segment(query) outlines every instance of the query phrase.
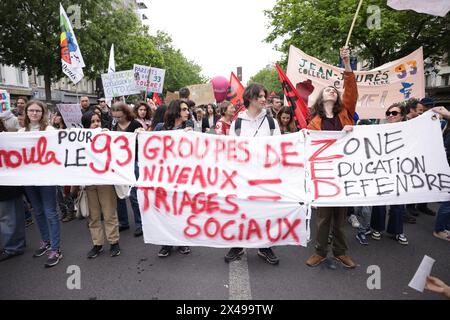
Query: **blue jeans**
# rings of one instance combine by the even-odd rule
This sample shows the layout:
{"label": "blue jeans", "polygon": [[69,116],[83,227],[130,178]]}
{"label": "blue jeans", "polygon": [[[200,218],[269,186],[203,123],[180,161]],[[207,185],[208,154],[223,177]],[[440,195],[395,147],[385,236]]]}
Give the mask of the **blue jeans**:
{"label": "blue jeans", "polygon": [[[390,207],[388,224],[387,228],[387,232],[394,235],[403,234],[403,215],[405,211],[405,205],[391,205]],[[372,208],[371,225],[372,229],[379,232],[383,232],[386,227],[386,206],[373,206]]]}
{"label": "blue jeans", "polygon": [[35,218],[40,232],[42,241],[46,242],[50,241],[52,250],[59,250],[60,246],[60,224],[57,209],[57,202],[56,198],[57,194],[56,186],[26,186],[25,189],[27,195],[34,209]]}
{"label": "blue jeans", "polygon": [[[135,228],[142,227],[142,224],[140,210],[137,198],[137,188],[133,187],[131,190],[129,199],[131,204],[134,216]],[[117,209],[119,224],[119,226],[124,227],[129,227],[128,213],[125,199],[121,199],[117,198]],[[135,163],[135,174],[137,180],[139,176],[139,169],[137,163]]]}
{"label": "blue jeans", "polygon": [[19,197],[5,201],[0,201],[0,237],[4,250],[9,254],[18,254],[23,253],[26,245],[25,236],[25,222],[23,201],[21,196]]}
{"label": "blue jeans", "polygon": [[442,202],[438,210],[436,219],[435,228],[435,232],[441,232],[445,230],[450,230],[450,201],[445,201],[447,202]]}

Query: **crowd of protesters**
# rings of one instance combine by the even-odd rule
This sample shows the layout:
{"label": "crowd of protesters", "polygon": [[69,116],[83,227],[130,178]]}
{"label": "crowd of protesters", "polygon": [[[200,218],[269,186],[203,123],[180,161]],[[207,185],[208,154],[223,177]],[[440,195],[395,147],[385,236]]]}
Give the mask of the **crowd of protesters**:
{"label": "crowd of protesters", "polygon": [[[116,100],[110,108],[105,99],[99,99],[97,105],[90,105],[88,97],[81,97],[82,126],[87,129],[129,132],[172,130],[196,131],[211,134],[253,137],[295,133],[299,130],[291,107],[284,106],[279,96],[269,96],[267,90],[260,84],[250,84],[242,95],[245,110],[236,115],[236,106],[226,100],[217,106],[213,103],[198,106],[191,100],[189,91],[186,87],[179,90],[180,99],[171,101],[167,106],[142,101],[132,105]],[[325,261],[330,246],[335,259],[349,269],[357,266],[347,253],[348,247],[344,225],[347,220],[356,230],[352,237],[362,245],[369,245],[368,238],[379,241],[386,230],[400,245],[408,245],[409,241],[404,232],[403,223],[416,223],[419,215],[436,215],[435,227],[432,234],[439,239],[450,241],[450,201],[441,204],[437,214],[424,204],[415,204],[348,208],[342,207],[323,207],[315,210],[317,227],[314,252],[305,263],[312,268]],[[36,258],[48,254],[45,266],[51,267],[57,264],[62,258],[60,221],[69,222],[76,218],[75,202],[80,192],[80,186],[36,186],[16,187],[0,186],[0,205],[1,261],[23,254],[25,249],[25,228],[32,225],[34,220],[39,230],[41,242],[32,255]],[[93,248],[86,250],[87,258],[93,259],[103,252],[105,237],[110,246],[110,257],[118,256],[122,250],[119,246],[120,233],[130,228],[126,200],[118,196],[113,185],[83,187],[87,195],[90,213],[87,220]],[[341,54],[345,67],[344,76],[344,93],[339,92],[334,86],[325,87],[312,107],[308,126],[310,130],[351,131],[354,125],[371,124],[366,120],[360,120],[355,124],[355,111],[358,94],[355,76],[350,66],[348,49],[342,47]],[[0,132],[62,130],[67,129],[60,111],[49,114],[48,105],[36,100],[28,101],[26,97],[18,97],[15,110],[2,113],[0,119]],[[442,107],[435,107],[430,97],[421,100],[411,99],[405,102],[394,104],[386,110],[386,122],[391,123],[411,120],[431,108],[441,116],[445,147],[450,164],[450,128],[446,120],[450,119],[450,112]],[[134,219],[134,237],[142,236],[141,212],[138,205],[136,188],[132,188],[129,197]],[[257,254],[270,264],[278,264],[279,260],[271,248],[260,248]],[[244,252],[243,248],[231,248],[225,257],[226,263],[238,259]],[[157,255],[163,259],[171,254],[173,246],[163,245]],[[176,248],[180,254],[188,254],[192,251],[187,245]],[[135,176],[139,174],[138,161],[136,157]],[[386,226],[386,214],[390,217]]]}

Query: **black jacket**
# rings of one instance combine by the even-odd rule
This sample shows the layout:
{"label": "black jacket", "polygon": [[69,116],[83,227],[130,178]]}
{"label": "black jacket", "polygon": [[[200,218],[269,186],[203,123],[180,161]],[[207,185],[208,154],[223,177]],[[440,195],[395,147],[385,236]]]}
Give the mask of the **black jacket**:
{"label": "black jacket", "polygon": [[24,189],[22,186],[0,186],[0,201],[6,201],[14,199],[23,195]]}

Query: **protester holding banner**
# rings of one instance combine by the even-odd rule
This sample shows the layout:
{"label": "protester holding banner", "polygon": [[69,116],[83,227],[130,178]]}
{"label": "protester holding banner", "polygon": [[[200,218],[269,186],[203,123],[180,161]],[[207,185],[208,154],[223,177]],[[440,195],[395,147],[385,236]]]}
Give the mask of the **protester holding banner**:
{"label": "protester holding banner", "polygon": [[152,122],[151,120],[152,116],[152,112],[149,105],[142,101],[137,103],[133,109],[136,120],[137,121],[141,124],[144,129],[144,130],[149,131]]}
{"label": "protester holding banner", "polygon": [[[436,237],[443,240],[450,241],[450,201],[445,201],[447,202],[442,202],[438,210],[433,234]],[[450,165],[450,127],[447,127],[444,131],[443,135],[444,137],[444,144],[449,165]],[[435,107],[431,110],[438,113],[445,119],[450,120],[450,112],[444,107]]]}
{"label": "protester holding banner", "polygon": [[52,126],[56,129],[62,129],[60,130],[67,129],[67,127],[64,121],[60,111],[57,111],[52,118],[51,122]]}
{"label": "protester holding banner", "polygon": [[[342,100],[339,93],[335,87],[330,86],[326,87],[320,92],[318,97],[312,108],[312,118],[307,128],[311,130],[339,131],[344,129],[348,126],[354,125],[353,117],[355,112],[358,94],[355,76],[351,68],[349,58],[350,54],[348,48],[340,48],[340,54],[345,66],[344,77],[344,85],[345,89]],[[348,268],[353,268],[357,265],[346,254],[347,246],[343,229],[347,213],[347,208],[343,207],[320,207],[317,211],[317,223],[318,225],[316,251],[306,262],[307,265],[313,267],[318,265],[326,259],[328,248],[328,238],[331,227],[333,236],[332,247],[333,253],[335,258]]]}
{"label": "protester holding banner", "polygon": [[[119,231],[118,218],[116,213],[117,203],[117,197],[115,189],[113,185],[95,185],[93,186],[87,186],[86,189],[88,199],[89,209],[88,225],[93,243],[93,248],[88,252],[87,257],[90,259],[96,258],[103,250],[104,238],[104,232],[110,245],[110,256],[113,257],[120,255],[119,238]],[[86,112],[82,118],[82,124],[85,129],[97,129],[101,128],[101,116],[91,112]],[[101,219],[102,215],[104,220],[104,227],[102,224]]]}
{"label": "protester holding banner", "polygon": [[[396,241],[403,245],[408,245],[408,241],[406,237],[403,233],[403,216],[406,214],[404,205],[390,205],[389,216],[387,229],[387,233],[393,235]],[[375,240],[381,240],[382,232],[385,230],[386,218],[386,206],[374,206],[372,211],[371,224],[373,231],[371,236]],[[387,123],[393,123],[406,121],[406,108],[399,104],[393,104],[387,109],[386,113]]]}
{"label": "protester holding banner", "polygon": [[0,112],[0,120],[3,120],[4,124],[5,127],[8,132],[15,132],[19,130],[20,128],[19,123],[17,117],[11,112],[13,111],[7,110],[9,111]]}
{"label": "protester holding banner", "polygon": [[278,111],[276,118],[280,127],[280,130],[282,134],[291,133],[297,132],[298,130],[294,120],[294,114],[291,107],[281,107]]}
{"label": "protester holding banner", "polygon": [[221,135],[227,135],[229,134],[229,130],[231,126],[232,120],[234,116],[236,110],[234,105],[231,102],[227,101],[223,101],[219,106],[221,117],[217,122],[215,128],[216,134]]}
{"label": "protester holding banner", "polygon": [[[112,113],[116,123],[112,130],[114,131],[131,132],[135,132],[138,128],[142,128],[142,125],[134,119],[131,110],[127,104],[123,102],[118,102],[113,105],[112,109]],[[135,225],[134,237],[138,237],[142,235],[142,225],[140,211],[136,191],[136,187],[133,187],[129,197],[134,215]],[[123,231],[129,229],[129,224],[127,211],[126,200],[117,198],[117,209],[119,221],[119,231]],[[136,143],[135,175],[138,179],[139,173],[137,152],[138,148]]]}
{"label": "protester holding banner", "polygon": [[[252,137],[263,136],[280,135],[281,133],[277,122],[272,117],[268,117],[265,107],[268,94],[267,90],[262,85],[253,83],[246,88],[243,94],[244,105],[248,109],[245,111],[240,113],[237,119],[231,123],[229,134],[231,136],[245,136]],[[270,264],[275,265],[279,263],[279,258],[276,256],[271,248],[260,248],[257,254]],[[224,258],[226,262],[234,261],[244,254],[243,248],[238,248],[231,248]]]}
{"label": "protester holding banner", "polygon": [[[40,257],[50,250],[45,266],[50,267],[55,266],[62,258],[62,254],[60,248],[60,227],[59,218],[57,210],[57,204],[56,195],[57,193],[56,186],[26,186],[25,191],[34,209],[34,213],[41,237],[41,245],[34,253],[33,257]],[[48,111],[46,106],[42,101],[32,100],[27,103],[25,110],[25,128],[21,128],[18,132],[43,131],[55,130],[53,127],[48,125]]]}
{"label": "protester holding banner", "polygon": [[[186,102],[180,99],[181,100],[173,100],[169,105],[165,114],[164,122],[160,123],[155,127],[154,131],[175,130],[180,130],[189,131],[193,130],[193,123],[189,120],[189,108]],[[157,255],[162,258],[170,255],[173,247],[167,245],[163,245]],[[179,246],[177,251],[181,254],[189,254],[191,251],[190,247],[186,246]]]}
{"label": "protester holding banner", "polygon": [[202,130],[203,132],[207,132],[211,129],[209,128],[214,128],[219,118],[217,115],[216,108],[212,103],[211,103],[206,106],[206,114],[204,118],[203,119],[202,126]]}
{"label": "protester holding banner", "polygon": [[[26,246],[25,235],[25,227],[24,204],[22,199],[23,193],[23,187],[15,186],[0,186],[0,245],[3,249],[0,253],[0,262],[14,257],[23,254]],[[1,119],[0,122],[0,132],[7,132],[2,120]]]}

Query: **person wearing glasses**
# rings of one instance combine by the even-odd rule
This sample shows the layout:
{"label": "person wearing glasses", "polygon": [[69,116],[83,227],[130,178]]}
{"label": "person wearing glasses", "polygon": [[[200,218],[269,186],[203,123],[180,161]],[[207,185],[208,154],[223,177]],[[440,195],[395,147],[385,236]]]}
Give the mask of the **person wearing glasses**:
{"label": "person wearing glasses", "polygon": [[[166,112],[164,116],[164,122],[158,123],[153,131],[179,130],[190,131],[194,130],[194,124],[189,118],[190,114],[188,105],[185,101],[181,100],[173,100],[169,105]],[[162,258],[170,256],[173,246],[163,245],[158,253],[158,257]],[[192,251],[189,246],[178,246],[178,252],[184,255],[188,254]]]}
{"label": "person wearing glasses", "polygon": [[[115,124],[111,131],[131,132],[131,133],[142,127],[141,123],[135,120],[130,107],[125,102],[117,102],[112,107],[112,114],[115,120]],[[131,188],[130,198],[131,206],[134,214],[135,228],[134,236],[137,237],[142,236],[142,225],[139,204],[138,204],[136,187]],[[129,223],[126,202],[126,200],[117,198],[117,210],[119,222],[119,232],[129,229]],[[136,142],[135,175],[137,180],[139,175],[138,160],[138,146]]]}
{"label": "person wearing glasses", "polygon": [[[40,257],[49,252],[47,261],[44,267],[51,267],[57,265],[63,256],[60,247],[60,225],[59,216],[57,210],[57,186],[25,186],[25,191],[34,209],[35,218],[41,235],[41,244],[32,257]],[[51,131],[56,129],[48,124],[48,110],[46,106],[42,101],[32,100],[25,105],[25,111],[24,128],[19,129],[19,132]]]}
{"label": "person wearing glasses", "polygon": [[[373,206],[372,211],[371,224],[372,232],[371,237],[375,240],[381,240],[383,230],[385,230],[394,237],[397,242],[403,245],[408,245],[408,241],[403,232],[403,220],[406,213],[404,205],[390,205],[388,225],[386,229],[386,206]],[[406,108],[398,103],[391,105],[385,112],[387,123],[396,123],[406,121],[407,113]]]}

